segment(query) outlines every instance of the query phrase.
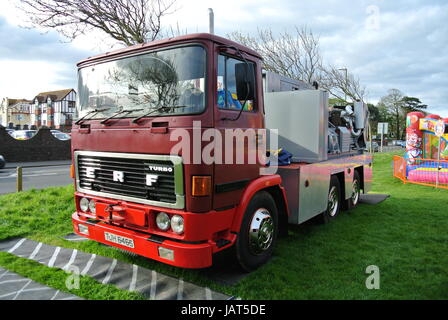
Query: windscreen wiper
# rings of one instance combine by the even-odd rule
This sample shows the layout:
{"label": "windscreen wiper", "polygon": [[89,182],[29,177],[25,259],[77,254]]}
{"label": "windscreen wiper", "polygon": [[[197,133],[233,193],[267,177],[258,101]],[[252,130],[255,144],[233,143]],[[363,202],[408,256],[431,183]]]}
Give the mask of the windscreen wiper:
{"label": "windscreen wiper", "polygon": [[109,120],[113,119],[119,115],[127,113],[125,114],[128,114],[133,112],[142,111],[145,109],[125,109],[123,110],[122,110],[105,119],[100,122],[102,124],[106,124]]}
{"label": "windscreen wiper", "polygon": [[183,105],[181,106],[172,106],[170,107],[162,106],[150,111],[150,112],[147,113],[142,115],[137,118],[136,118],[131,122],[133,123],[137,123],[143,118],[148,116],[152,114],[160,111],[166,108],[171,109],[183,108],[188,107]]}
{"label": "windscreen wiper", "polygon": [[83,121],[87,121],[88,120],[92,118],[89,118],[87,120],[87,117],[93,114],[97,114],[97,113],[106,111],[110,109],[111,108],[106,108],[104,109],[95,109],[88,112],[82,118],[78,119],[75,123],[77,125],[82,124]]}

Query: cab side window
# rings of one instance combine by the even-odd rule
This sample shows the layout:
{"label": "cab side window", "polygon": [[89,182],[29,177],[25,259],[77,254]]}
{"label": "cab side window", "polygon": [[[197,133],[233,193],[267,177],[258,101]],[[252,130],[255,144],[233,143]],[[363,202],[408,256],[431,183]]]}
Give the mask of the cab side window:
{"label": "cab side window", "polygon": [[[217,104],[220,109],[239,110],[244,106],[244,111],[254,111],[254,100],[249,100],[245,101],[244,97],[237,97],[237,90],[236,65],[241,64],[246,62],[223,55],[219,55],[218,58],[217,92]],[[251,61],[248,63],[254,65]]]}

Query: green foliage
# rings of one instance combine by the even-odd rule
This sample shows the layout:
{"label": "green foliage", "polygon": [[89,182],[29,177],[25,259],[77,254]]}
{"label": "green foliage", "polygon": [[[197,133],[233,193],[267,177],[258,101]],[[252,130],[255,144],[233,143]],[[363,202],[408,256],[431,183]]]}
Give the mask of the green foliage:
{"label": "green foliage", "polygon": [[329,101],[329,106],[346,106],[348,103],[342,99],[336,98],[330,98]]}
{"label": "green foliage", "polygon": [[[447,191],[417,185],[403,184],[392,176],[392,153],[375,155],[374,167],[373,192],[390,194],[391,198],[378,205],[361,204],[354,210],[342,213],[335,222],[325,225],[319,225],[312,222],[297,226],[289,226],[289,236],[279,239],[272,261],[232,286],[222,286],[208,279],[201,270],[189,270],[172,267],[141,257],[133,257],[115,249],[90,241],[81,243],[64,241],[60,236],[71,231],[70,215],[73,210],[72,187],[47,189],[0,197],[0,239],[20,235],[50,244],[73,248],[126,261],[214,289],[244,299],[448,299],[448,256],[446,252],[448,237]],[[0,265],[17,270],[24,264],[30,267],[23,275],[31,277],[34,272],[43,272],[41,268],[47,268],[23,259],[12,261],[13,257],[1,254]],[[367,276],[366,267],[376,265],[380,270],[380,290],[368,290],[365,285]],[[103,292],[100,284],[86,286],[89,292],[83,296],[91,299],[112,297]],[[49,284],[54,277],[61,277],[58,281],[62,285],[62,276],[56,275],[52,269],[50,273],[35,280]],[[129,296],[123,298],[132,299],[137,297]]]}
{"label": "green foliage", "polygon": [[[391,89],[386,96],[383,96],[376,107],[378,111],[378,122],[389,122],[389,136],[396,139],[405,139],[406,119],[406,115],[411,112],[419,111],[423,112],[428,106],[422,103],[419,98],[404,96],[400,90],[395,89]],[[376,128],[374,128],[374,135],[376,132]],[[373,126],[374,121],[373,119],[372,124]]]}
{"label": "green foliage", "polygon": [[74,288],[72,289],[67,288],[66,283],[69,274],[60,269],[48,267],[37,262],[23,258],[18,257],[8,253],[0,252],[0,266],[18,274],[58,290],[76,295],[85,299],[94,300],[141,300],[146,299],[139,294],[119,289],[112,285],[102,285],[91,278],[86,276],[80,276],[79,289]]}
{"label": "green foliage", "polygon": [[421,103],[420,99],[413,97],[407,97],[407,96],[402,99],[403,103],[403,109],[404,109],[406,113],[417,112],[424,112],[424,111],[427,107],[427,105]]}

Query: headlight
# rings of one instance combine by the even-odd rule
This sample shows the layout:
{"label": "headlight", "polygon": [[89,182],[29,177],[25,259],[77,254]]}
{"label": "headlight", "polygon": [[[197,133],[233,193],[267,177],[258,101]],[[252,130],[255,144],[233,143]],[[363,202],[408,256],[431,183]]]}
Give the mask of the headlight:
{"label": "headlight", "polygon": [[182,216],[178,215],[174,215],[171,220],[171,227],[174,232],[178,234],[182,234],[184,231],[184,220]]}
{"label": "headlight", "polygon": [[89,205],[89,207],[90,211],[94,214],[96,214],[96,204],[94,200],[90,200]]}
{"label": "headlight", "polygon": [[158,228],[164,231],[167,231],[170,227],[170,220],[169,215],[163,212],[159,212],[156,218],[156,223]]}
{"label": "headlight", "polygon": [[81,198],[80,203],[79,201],[80,208],[83,212],[87,212],[89,209],[89,200],[86,198]]}

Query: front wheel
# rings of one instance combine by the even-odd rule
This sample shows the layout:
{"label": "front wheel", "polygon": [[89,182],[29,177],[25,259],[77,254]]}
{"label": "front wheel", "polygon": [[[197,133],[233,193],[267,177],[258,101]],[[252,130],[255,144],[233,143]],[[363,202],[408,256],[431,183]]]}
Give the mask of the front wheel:
{"label": "front wheel", "polygon": [[270,194],[266,190],[258,193],[253,197],[248,206],[244,215],[236,245],[236,257],[238,262],[242,269],[248,272],[255,270],[269,260],[274,249],[278,233],[278,212],[275,202]]}

